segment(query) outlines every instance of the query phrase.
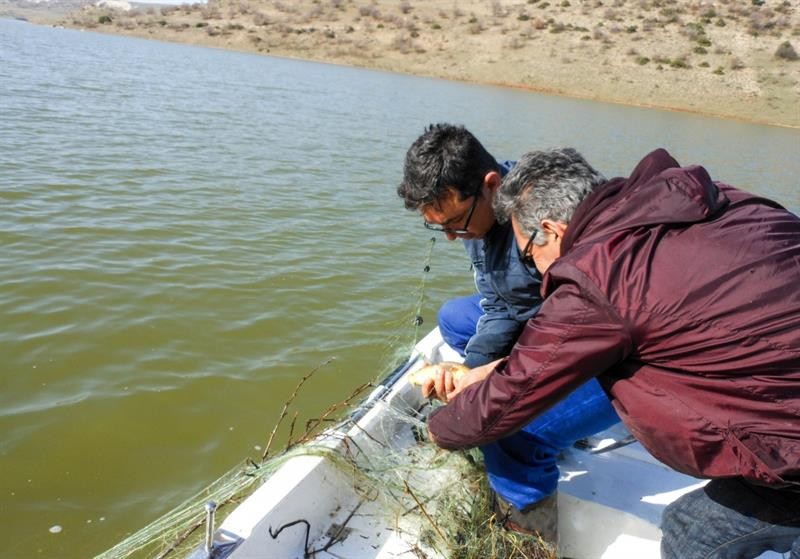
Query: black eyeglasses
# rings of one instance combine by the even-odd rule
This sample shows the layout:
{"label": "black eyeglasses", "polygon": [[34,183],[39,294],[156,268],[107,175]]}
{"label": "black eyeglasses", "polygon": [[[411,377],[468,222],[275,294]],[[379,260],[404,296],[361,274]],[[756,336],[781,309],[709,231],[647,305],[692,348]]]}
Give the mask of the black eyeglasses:
{"label": "black eyeglasses", "polygon": [[538,231],[534,229],[533,233],[530,236],[525,246],[519,253],[519,258],[522,263],[528,266],[535,266],[535,262],[533,258],[529,253],[529,250]]}
{"label": "black eyeglasses", "polygon": [[427,229],[435,231],[458,235],[469,234],[468,227],[479,199],[479,193],[474,195],[474,200],[466,217],[463,227],[455,229],[446,227],[439,224],[435,224],[424,221],[424,225]]}

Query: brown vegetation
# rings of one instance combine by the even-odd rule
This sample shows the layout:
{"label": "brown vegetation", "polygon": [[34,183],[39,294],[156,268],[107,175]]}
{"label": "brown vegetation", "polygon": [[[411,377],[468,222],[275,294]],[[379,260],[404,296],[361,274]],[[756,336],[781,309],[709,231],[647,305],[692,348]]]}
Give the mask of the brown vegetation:
{"label": "brown vegetation", "polygon": [[523,0],[519,1],[387,0],[212,0],[208,3],[126,12],[95,8],[72,14],[63,24],[118,33],[454,79],[528,87],[539,90],[624,103],[680,109],[800,127],[800,66],[794,46],[800,44],[800,11],[787,0]]}

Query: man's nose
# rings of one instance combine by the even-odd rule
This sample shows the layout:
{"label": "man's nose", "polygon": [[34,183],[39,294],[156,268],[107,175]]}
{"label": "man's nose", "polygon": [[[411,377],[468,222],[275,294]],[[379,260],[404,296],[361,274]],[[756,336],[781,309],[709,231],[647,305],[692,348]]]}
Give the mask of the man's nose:
{"label": "man's nose", "polygon": [[452,241],[459,237],[458,236],[457,234],[449,232],[445,232],[445,235],[448,240],[451,241]]}

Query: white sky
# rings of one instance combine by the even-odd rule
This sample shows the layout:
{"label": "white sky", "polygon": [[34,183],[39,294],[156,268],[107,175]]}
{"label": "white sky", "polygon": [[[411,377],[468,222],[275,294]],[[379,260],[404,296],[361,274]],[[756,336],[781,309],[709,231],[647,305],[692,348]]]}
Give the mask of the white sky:
{"label": "white sky", "polygon": [[172,5],[186,4],[199,3],[203,4],[207,2],[204,0],[127,0],[132,4],[149,4]]}

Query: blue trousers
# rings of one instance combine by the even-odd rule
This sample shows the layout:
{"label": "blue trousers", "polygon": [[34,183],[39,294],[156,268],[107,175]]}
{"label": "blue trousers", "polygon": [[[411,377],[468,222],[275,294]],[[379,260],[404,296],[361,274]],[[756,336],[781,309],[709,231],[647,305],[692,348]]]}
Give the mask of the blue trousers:
{"label": "blue trousers", "polygon": [[739,478],[714,479],[704,487],[688,493],[669,505],[663,514],[661,552],[663,559],[751,559],[768,550],[784,553],[789,552],[790,559],[800,559],[800,493],[780,490],[750,484]]}
{"label": "blue trousers", "polygon": [[[487,476],[491,486],[504,500],[521,511],[553,493],[556,489],[559,476],[557,461],[560,453],[578,440],[608,428],[618,422],[619,418],[598,382],[592,379],[577,389],[566,398],[532,421],[520,431],[508,437],[482,447]],[[480,295],[452,299],[444,304],[438,315],[439,326],[444,340],[454,349],[464,355],[464,348],[475,332],[477,322],[483,312],[479,304]]]}

